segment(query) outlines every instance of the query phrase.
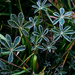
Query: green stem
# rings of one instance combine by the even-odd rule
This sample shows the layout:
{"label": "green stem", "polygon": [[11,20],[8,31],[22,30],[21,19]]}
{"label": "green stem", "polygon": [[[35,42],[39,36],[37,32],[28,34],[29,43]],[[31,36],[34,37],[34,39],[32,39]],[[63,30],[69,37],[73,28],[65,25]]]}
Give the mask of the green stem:
{"label": "green stem", "polygon": [[41,10],[39,10],[39,13],[37,25],[39,25],[40,18]]}

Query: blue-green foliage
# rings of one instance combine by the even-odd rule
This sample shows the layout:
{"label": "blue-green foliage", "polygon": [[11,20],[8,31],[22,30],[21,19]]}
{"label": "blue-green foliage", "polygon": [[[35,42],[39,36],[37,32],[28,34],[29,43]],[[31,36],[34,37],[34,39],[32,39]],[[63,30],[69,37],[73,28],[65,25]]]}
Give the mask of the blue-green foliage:
{"label": "blue-green foliage", "polygon": [[[53,25],[57,24],[59,22],[59,24],[63,25],[65,23],[65,20],[64,19],[72,19],[70,17],[72,16],[72,12],[71,11],[65,13],[65,11],[64,8],[60,8],[60,14],[57,12],[52,13],[54,14],[54,16],[56,16],[58,18],[53,21]],[[65,13],[65,14],[64,14]]]}
{"label": "blue-green foliage", "polygon": [[50,53],[52,48],[54,50],[57,49],[55,46],[53,46],[55,42],[49,43],[51,42],[47,42],[47,44],[43,43],[41,44],[44,46],[44,50],[49,50]]}
{"label": "blue-green foliage", "polygon": [[16,37],[13,43],[12,44],[12,40],[10,36],[11,35],[6,34],[5,38],[6,36],[6,41],[2,39],[1,40],[1,44],[6,47],[4,49],[3,47],[1,53],[7,53],[8,51],[9,55],[8,59],[9,63],[13,62],[13,52],[16,51],[21,51],[25,50],[25,46],[22,45],[18,47],[17,46],[20,42],[21,41],[21,37],[19,36]]}
{"label": "blue-green foliage", "polygon": [[32,5],[33,8],[35,8],[37,9],[33,12],[35,13],[39,11],[40,10],[42,10],[47,11],[47,7],[51,6],[51,4],[47,3],[46,5],[47,0],[44,0],[41,4],[41,0],[38,0],[37,3],[37,5]]}
{"label": "blue-green foliage", "polygon": [[56,75],[64,75],[68,72],[63,71],[63,67],[61,65],[60,69],[57,69],[57,73],[54,74]]}
{"label": "blue-green foliage", "polygon": [[26,29],[25,25],[23,25],[24,21],[24,16],[22,12],[21,11],[18,15],[18,18],[15,14],[11,14],[10,16],[10,20],[8,20],[8,23],[11,27],[20,29],[25,36],[29,36],[29,34],[27,30],[26,31],[27,27]]}
{"label": "blue-green foliage", "polygon": [[[35,16],[34,19],[31,17],[29,17],[29,21],[25,24],[25,28],[26,27],[29,29],[33,27],[34,32],[37,31],[37,28],[38,16]],[[42,21],[42,19],[40,19],[39,23],[43,22]]]}
{"label": "blue-green foliage", "polygon": [[42,40],[43,39],[48,42],[49,42],[49,39],[45,36],[48,32],[48,28],[46,28],[43,32],[43,28],[40,24],[39,26],[38,29],[39,27],[39,32],[33,32],[34,37],[35,36],[38,36],[39,37],[37,41],[37,43],[40,43]]}
{"label": "blue-green foliage", "polygon": [[54,41],[56,41],[61,37],[63,36],[67,41],[71,42],[71,38],[67,35],[70,34],[74,34],[75,32],[74,30],[70,30],[71,26],[66,26],[64,29],[62,25],[59,25],[59,29],[55,27],[50,30],[53,32],[54,32]]}

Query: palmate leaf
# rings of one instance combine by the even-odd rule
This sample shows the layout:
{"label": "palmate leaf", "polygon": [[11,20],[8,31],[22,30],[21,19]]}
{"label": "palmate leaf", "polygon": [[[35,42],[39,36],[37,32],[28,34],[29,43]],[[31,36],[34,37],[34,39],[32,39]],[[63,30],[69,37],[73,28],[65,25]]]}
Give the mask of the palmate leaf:
{"label": "palmate leaf", "polygon": [[19,36],[17,36],[14,41],[13,45],[13,49],[14,48],[18,45],[21,40],[21,37]]}
{"label": "palmate leaf", "polygon": [[9,64],[10,63],[13,62],[13,52],[10,52],[8,59]]}
{"label": "palmate leaf", "polygon": [[0,66],[3,70],[6,69],[6,64],[2,61],[0,59]]}

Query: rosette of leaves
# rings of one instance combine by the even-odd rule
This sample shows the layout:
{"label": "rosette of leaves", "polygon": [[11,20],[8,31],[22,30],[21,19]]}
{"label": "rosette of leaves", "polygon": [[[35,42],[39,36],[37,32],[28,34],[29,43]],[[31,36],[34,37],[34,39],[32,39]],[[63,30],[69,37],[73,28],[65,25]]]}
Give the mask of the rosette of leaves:
{"label": "rosette of leaves", "polygon": [[39,11],[40,10],[42,10],[47,11],[47,7],[51,6],[51,4],[47,3],[46,5],[47,0],[44,0],[41,4],[41,0],[38,0],[37,3],[37,5],[32,5],[33,8],[35,8],[37,9],[33,12],[35,13]]}
{"label": "rosette of leaves", "polygon": [[56,41],[61,37],[63,36],[66,40],[70,42],[71,40],[71,38],[67,35],[71,34],[70,35],[75,33],[75,31],[74,30],[70,30],[71,26],[66,26],[63,30],[63,26],[61,25],[59,25],[59,29],[55,27],[50,30],[54,33],[54,41]]}
{"label": "rosette of leaves", "polygon": [[21,51],[25,50],[25,46],[23,45],[22,45],[18,47],[17,46],[20,42],[21,41],[21,37],[19,36],[16,37],[14,41],[14,43],[12,43],[12,39],[11,39],[10,35],[6,34],[5,38],[6,36],[6,41],[5,41],[1,39],[1,44],[5,46],[5,48],[2,48],[2,52],[0,53],[7,53],[8,51],[9,55],[8,60],[9,63],[13,62],[13,52],[16,51]]}
{"label": "rosette of leaves", "polygon": [[53,50],[58,49],[54,46],[53,46],[55,42],[49,43],[51,42],[47,42],[47,44],[43,43],[41,44],[44,46],[44,50],[49,50],[50,53],[51,51],[51,49],[55,49]]}
{"label": "rosette of leaves", "polygon": [[47,27],[43,32],[43,28],[40,24],[39,26],[38,29],[39,27],[39,32],[35,32],[31,33],[35,36],[38,36],[37,44],[41,42],[42,40],[43,39],[48,42],[49,42],[49,39],[45,36],[48,32],[49,31]]}
{"label": "rosette of leaves", "polygon": [[[59,24],[63,25],[65,23],[65,20],[64,19],[72,19],[70,17],[72,16],[72,12],[70,11],[65,13],[65,11],[64,8],[60,8],[60,14],[58,12],[54,12],[53,15],[57,17],[57,19],[54,20],[53,22],[53,25],[57,24],[59,22]],[[64,14],[65,13],[65,14]]]}
{"label": "rosette of leaves", "polygon": [[[26,27],[29,29],[33,27],[33,30],[36,31],[37,31],[37,25],[36,27],[38,20],[38,16],[35,16],[34,19],[31,17],[29,17],[29,21],[25,24],[25,28]],[[39,23],[43,22],[42,21],[42,19],[40,19]]]}
{"label": "rosette of leaves", "polygon": [[11,27],[20,29],[25,36],[29,36],[29,35],[28,31],[27,31],[25,26],[23,25],[24,21],[24,16],[22,12],[21,11],[18,15],[18,18],[15,14],[11,14],[10,16],[10,20],[8,20],[8,23]]}
{"label": "rosette of leaves", "polygon": [[63,71],[63,67],[59,67],[61,68],[57,69],[57,73],[54,74],[56,75],[64,75],[68,72]]}
{"label": "rosette of leaves", "polygon": [[35,50],[36,48],[40,49],[44,49],[44,47],[38,44],[37,43],[35,37],[36,36],[32,36],[31,38],[31,42],[32,42],[34,46],[33,45],[32,50]]}

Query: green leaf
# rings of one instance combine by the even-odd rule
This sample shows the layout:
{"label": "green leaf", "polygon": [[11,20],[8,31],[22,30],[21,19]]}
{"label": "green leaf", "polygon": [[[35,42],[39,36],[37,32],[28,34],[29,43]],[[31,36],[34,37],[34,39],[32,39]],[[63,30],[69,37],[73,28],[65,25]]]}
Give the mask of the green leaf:
{"label": "green leaf", "polygon": [[9,20],[8,19],[8,23],[11,27],[15,28],[18,28],[19,26],[15,21]]}
{"label": "green leaf", "polygon": [[71,42],[71,40],[69,36],[65,35],[62,36],[68,41]]}
{"label": "green leaf", "polygon": [[33,70],[36,71],[36,67],[37,57],[38,56],[34,55],[33,60]]}
{"label": "green leaf", "polygon": [[24,24],[23,28],[28,28],[29,30],[32,26],[33,28],[33,23],[30,21],[28,22],[25,24]]}
{"label": "green leaf", "polygon": [[49,3],[46,4],[42,7],[46,8],[52,5]]}
{"label": "green leaf", "polygon": [[8,42],[9,47],[12,47],[12,42],[11,38],[9,34],[6,34],[7,44]]}
{"label": "green leaf", "polygon": [[39,29],[40,33],[43,33],[43,28],[40,24],[39,26]]}
{"label": "green leaf", "polygon": [[41,42],[42,40],[41,36],[37,41],[37,44]]}
{"label": "green leaf", "polygon": [[46,35],[48,33],[48,29],[47,27],[43,33],[43,35]]}
{"label": "green leaf", "polygon": [[6,64],[2,61],[0,59],[0,66],[2,69],[6,69]]}
{"label": "green leaf", "polygon": [[58,30],[60,29],[55,28],[52,28],[51,31],[55,33],[58,33],[58,35],[60,31]]}
{"label": "green leaf", "polygon": [[70,26],[66,26],[63,31],[65,32],[72,27]]}
{"label": "green leaf", "polygon": [[43,38],[45,41],[49,42],[49,39],[48,38],[44,36]]}
{"label": "green leaf", "polygon": [[54,38],[54,41],[56,41],[62,36],[58,35]]}
{"label": "green leaf", "polygon": [[9,49],[9,46],[6,41],[1,39],[1,44],[5,46],[5,47]]}
{"label": "green leaf", "polygon": [[35,36],[39,36],[41,35],[37,32],[36,32],[31,33]]}
{"label": "green leaf", "polygon": [[75,39],[75,32],[73,35],[72,33],[71,39]]}
{"label": "green leaf", "polygon": [[8,59],[9,64],[10,63],[13,62],[13,52],[10,52]]}
{"label": "green leaf", "polygon": [[29,35],[29,33],[24,29],[22,29],[22,33],[26,36],[28,37]]}
{"label": "green leaf", "polygon": [[65,11],[64,8],[60,8],[60,14],[63,15]]}
{"label": "green leaf", "polygon": [[22,46],[17,47],[13,50],[16,51],[21,51],[25,50],[25,46],[22,45]]}
{"label": "green leaf", "polygon": [[56,12],[53,13],[53,15],[57,16],[55,17],[60,17],[60,14]]}
{"label": "green leaf", "polygon": [[35,50],[36,48],[36,46],[33,46],[31,50]]}
{"label": "green leaf", "polygon": [[34,14],[40,10],[38,9],[37,8],[34,12]]}
{"label": "green leaf", "polygon": [[59,17],[57,20],[56,18],[53,22],[53,25],[57,24],[59,21]]}
{"label": "green leaf", "polygon": [[1,33],[0,35],[0,39],[2,39],[6,41],[6,39]]}
{"label": "green leaf", "polygon": [[43,0],[42,5],[43,6],[47,1],[48,0]]}
{"label": "green leaf", "polygon": [[38,8],[38,6],[34,5],[31,6],[34,8]]}
{"label": "green leaf", "polygon": [[60,18],[59,22],[62,26],[65,22],[66,21],[62,18]]}
{"label": "green leaf", "polygon": [[24,16],[22,12],[21,11],[18,15],[19,24],[21,27],[24,21]]}
{"label": "green leaf", "polygon": [[18,45],[21,40],[21,37],[19,36],[17,36],[14,41],[13,45],[13,49],[14,48]]}
{"label": "green leaf", "polygon": [[29,21],[33,21],[33,18],[31,17],[29,17]]}
{"label": "green leaf", "polygon": [[16,15],[15,14],[11,14],[10,16],[11,20],[15,22],[19,25],[18,19]]}
{"label": "green leaf", "polygon": [[66,13],[65,12],[64,16],[71,16],[72,15],[72,11],[70,11]]}
{"label": "green leaf", "polygon": [[64,33],[66,34],[74,34],[75,32],[74,30],[69,30]]}
{"label": "green leaf", "polygon": [[40,48],[38,49],[44,49],[44,47],[40,45],[36,47]]}

